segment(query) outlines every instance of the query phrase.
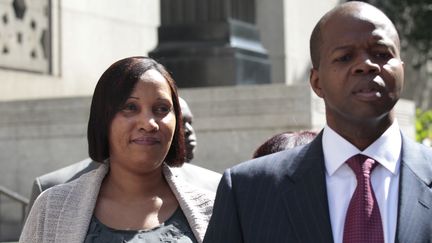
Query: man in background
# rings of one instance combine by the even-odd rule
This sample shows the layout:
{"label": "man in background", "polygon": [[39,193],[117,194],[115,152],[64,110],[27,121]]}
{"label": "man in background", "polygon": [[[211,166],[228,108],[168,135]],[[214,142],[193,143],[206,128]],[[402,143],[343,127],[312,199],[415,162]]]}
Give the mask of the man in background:
{"label": "man in background", "polygon": [[185,161],[190,162],[194,157],[194,153],[196,149],[197,142],[196,141],[196,135],[194,129],[192,125],[193,119],[193,115],[187,103],[184,99],[179,97],[179,100],[181,108],[184,127],[185,140],[186,146],[186,157]]}

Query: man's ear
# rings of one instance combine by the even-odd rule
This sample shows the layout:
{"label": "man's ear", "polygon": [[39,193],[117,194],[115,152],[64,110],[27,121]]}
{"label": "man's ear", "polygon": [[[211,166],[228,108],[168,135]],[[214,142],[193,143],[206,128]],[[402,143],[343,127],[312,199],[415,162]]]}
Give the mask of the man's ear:
{"label": "man's ear", "polygon": [[321,90],[321,85],[318,73],[318,69],[314,68],[311,68],[310,73],[310,83],[311,87],[316,94],[318,96],[322,98],[323,98],[322,89]]}

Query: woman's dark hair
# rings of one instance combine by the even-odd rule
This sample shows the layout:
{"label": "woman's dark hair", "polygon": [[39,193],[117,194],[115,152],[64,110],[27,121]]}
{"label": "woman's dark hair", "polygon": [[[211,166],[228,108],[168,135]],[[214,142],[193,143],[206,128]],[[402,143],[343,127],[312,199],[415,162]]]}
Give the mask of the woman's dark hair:
{"label": "woman's dark hair", "polygon": [[166,163],[171,166],[180,166],[184,163],[185,153],[184,132],[182,118],[177,89],[174,81],[166,69],[160,64],[151,58],[138,56],[136,57],[131,57],[120,60],[111,65],[102,75],[97,84],[93,95],[90,112],[87,135],[89,150],[89,155],[94,161],[101,162],[109,158],[109,128],[114,117],[130,95],[143,74],[147,71],[153,69],[159,72],[167,81],[171,91],[176,121],[176,125],[172,143],[165,160]]}
{"label": "woman's dark hair", "polygon": [[256,149],[253,155],[253,158],[257,158],[263,156],[273,153],[296,147],[297,146],[309,143],[316,137],[317,133],[310,131],[301,131],[297,132],[286,132],[275,135],[266,141]]}

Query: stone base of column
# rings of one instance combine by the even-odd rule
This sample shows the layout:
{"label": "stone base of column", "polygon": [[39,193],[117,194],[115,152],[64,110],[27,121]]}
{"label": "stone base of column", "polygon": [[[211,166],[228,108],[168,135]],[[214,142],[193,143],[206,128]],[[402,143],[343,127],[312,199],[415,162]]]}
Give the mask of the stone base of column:
{"label": "stone base of column", "polygon": [[179,87],[194,87],[225,86],[245,84],[261,84],[270,83],[270,63],[266,51],[262,46],[259,40],[258,32],[255,26],[242,22],[233,20],[223,23],[209,23],[189,25],[164,26],[159,28],[159,44],[157,48],[149,54],[151,56],[167,67],[167,69],[171,72]]}

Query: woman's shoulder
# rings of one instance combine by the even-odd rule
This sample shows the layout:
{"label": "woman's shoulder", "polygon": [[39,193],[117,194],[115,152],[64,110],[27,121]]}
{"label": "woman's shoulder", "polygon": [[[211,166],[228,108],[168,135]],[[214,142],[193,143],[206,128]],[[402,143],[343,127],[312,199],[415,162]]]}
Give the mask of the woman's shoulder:
{"label": "woman's shoulder", "polygon": [[[55,228],[55,234],[50,234],[50,237],[55,237],[58,235],[67,239],[73,235],[75,237],[81,237],[85,232],[83,233],[87,227],[93,211],[100,185],[108,170],[108,165],[103,165],[96,169],[85,174],[70,182],[54,186],[42,192],[36,200],[31,209],[23,229],[22,236],[19,242],[41,242],[41,238],[48,232],[52,233]],[[69,222],[74,222],[73,226]]]}
{"label": "woman's shoulder", "polygon": [[94,185],[94,183],[92,183],[100,177],[104,177],[108,168],[105,164],[96,169],[88,172],[82,175],[76,179],[72,181],[65,183],[56,185],[42,192],[36,200],[35,205],[37,201],[44,201],[44,204],[55,204],[57,203],[62,204],[69,196],[69,198],[75,194],[85,193],[87,187]]}

